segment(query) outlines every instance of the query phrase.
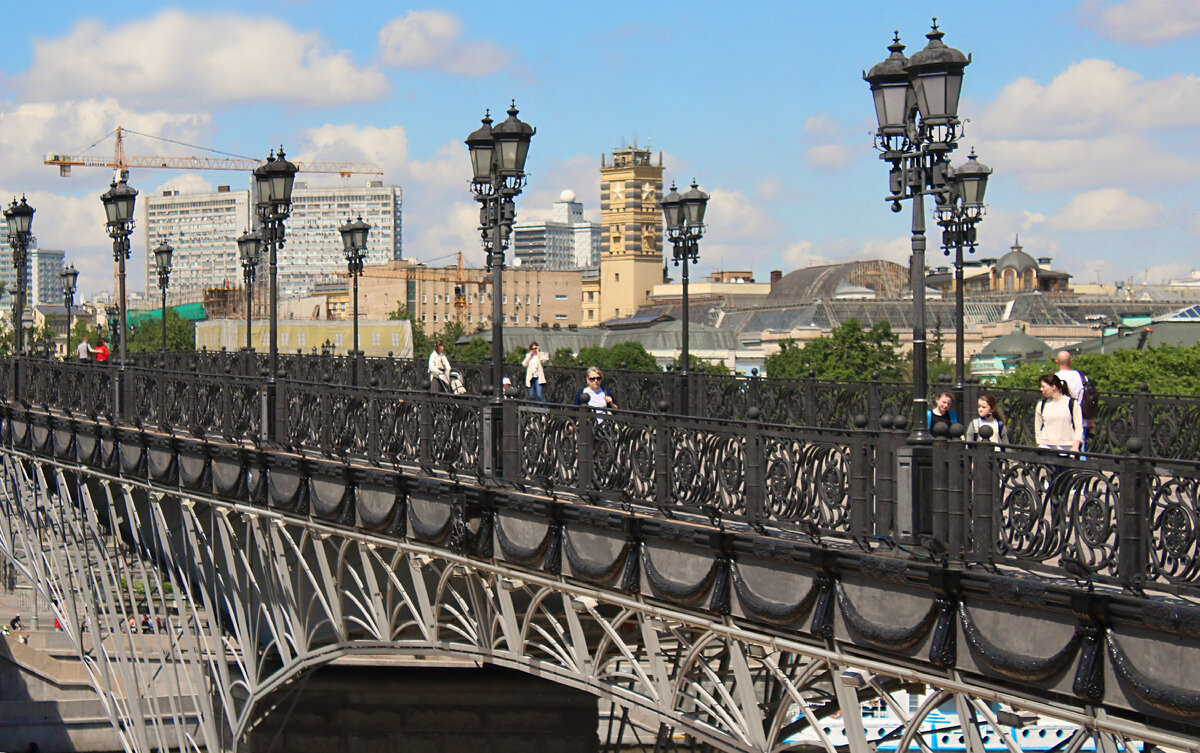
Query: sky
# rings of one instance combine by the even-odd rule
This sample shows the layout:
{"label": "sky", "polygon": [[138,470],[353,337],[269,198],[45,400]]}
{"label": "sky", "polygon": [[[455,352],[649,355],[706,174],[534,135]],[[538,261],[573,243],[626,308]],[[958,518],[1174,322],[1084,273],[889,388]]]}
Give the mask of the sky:
{"label": "sky", "polygon": [[[112,285],[112,259],[99,198],[113,176],[104,168],[75,168],[69,179],[41,161],[48,152],[111,154],[115,127],[252,158],[282,144],[292,160],[375,161],[403,191],[404,256],[437,263],[461,249],[470,264],[482,264],[465,139],[489,107],[496,117],[515,99],[521,118],[536,127],[527,165],[529,184],[516,202],[519,220],[545,219],[563,189],[575,190],[589,219],[599,219],[600,155],[633,143],[663,154],[666,182],[698,183],[711,194],[695,277],[720,269],[752,269],[757,279],[809,265],[875,257],[908,263],[910,208],[893,215],[887,202],[887,168],[873,149],[874,112],[863,71],[886,57],[894,29],[913,55],[936,15],[947,44],[972,55],[959,114],[968,122],[953,162],[962,163],[971,147],[993,171],[977,257],[999,257],[1015,242],[1083,282],[1178,279],[1198,267],[1200,153],[1200,0],[821,1],[807,0],[666,3],[446,2],[426,5],[298,0],[88,3],[66,0],[53,3],[18,3],[6,8],[6,39],[0,57],[0,197],[28,196],[40,247],[62,249],[80,271],[79,290],[86,298]],[[235,173],[133,169],[129,183],[144,193],[248,185],[248,176]],[[127,154],[206,154],[196,149],[130,135]],[[135,233],[130,288],[143,288],[144,244]],[[931,247],[930,267],[946,261]]]}

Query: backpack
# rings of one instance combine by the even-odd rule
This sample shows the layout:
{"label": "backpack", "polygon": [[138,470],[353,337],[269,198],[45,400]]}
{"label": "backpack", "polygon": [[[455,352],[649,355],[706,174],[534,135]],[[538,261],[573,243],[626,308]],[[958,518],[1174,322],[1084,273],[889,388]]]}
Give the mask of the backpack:
{"label": "backpack", "polygon": [[1081,412],[1084,419],[1090,421],[1096,418],[1098,411],[1098,406],[1099,398],[1097,389],[1087,376],[1081,373],[1083,385],[1083,390],[1082,397],[1080,402]]}
{"label": "backpack", "polygon": [[[1075,399],[1072,397],[1068,397],[1068,413],[1070,419],[1072,430],[1075,430],[1074,412]],[[1042,426],[1043,430],[1045,425],[1044,416],[1044,407],[1046,403],[1050,398],[1044,396],[1039,403],[1037,415],[1041,420]],[[1081,413],[1083,412],[1082,403],[1081,404]]]}

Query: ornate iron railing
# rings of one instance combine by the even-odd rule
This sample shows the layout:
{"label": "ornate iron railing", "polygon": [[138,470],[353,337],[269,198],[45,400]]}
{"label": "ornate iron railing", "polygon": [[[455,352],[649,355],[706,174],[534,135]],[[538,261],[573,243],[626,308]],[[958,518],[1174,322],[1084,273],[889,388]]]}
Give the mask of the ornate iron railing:
{"label": "ornate iron railing", "polygon": [[[124,426],[150,434],[190,438],[221,437],[288,457],[314,455],[352,463],[471,479],[483,485],[510,485],[587,502],[639,508],[651,516],[683,517],[717,526],[741,526],[768,535],[830,537],[864,548],[893,547],[911,531],[930,557],[1063,573],[1079,579],[1139,588],[1195,589],[1200,582],[1200,462],[1137,454],[1148,442],[1135,434],[1125,455],[1052,453],[1014,444],[999,453],[990,445],[937,438],[930,449],[932,468],[927,495],[916,497],[900,486],[896,453],[908,442],[908,432],[889,419],[875,428],[863,412],[850,416],[852,430],[773,423],[751,403],[744,420],[676,416],[666,411],[609,411],[508,399],[497,405],[489,397],[361,387],[286,379],[277,382],[278,425],[269,433],[263,423],[269,394],[260,378],[126,367],[127,416],[114,412],[115,369],[41,361],[36,369],[22,363],[21,400],[8,403],[10,441],[29,444],[39,415],[67,414],[79,421]],[[1139,416],[1155,415],[1142,395],[1109,403],[1114,426],[1123,410],[1131,433],[1139,431]],[[900,396],[874,382],[844,392],[863,396],[876,412]],[[826,411],[846,401],[843,395],[810,393],[801,400]],[[909,521],[900,518],[906,496],[917,509]],[[467,380],[482,380],[485,373],[468,371]]]}

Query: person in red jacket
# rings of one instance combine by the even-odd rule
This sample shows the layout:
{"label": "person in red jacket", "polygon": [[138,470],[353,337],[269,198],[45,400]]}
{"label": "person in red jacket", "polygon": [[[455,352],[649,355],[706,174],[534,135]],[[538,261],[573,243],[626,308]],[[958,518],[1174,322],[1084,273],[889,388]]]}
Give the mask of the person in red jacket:
{"label": "person in red jacket", "polygon": [[96,362],[101,363],[107,362],[110,352],[103,337],[97,337],[97,346],[89,349],[94,356]]}

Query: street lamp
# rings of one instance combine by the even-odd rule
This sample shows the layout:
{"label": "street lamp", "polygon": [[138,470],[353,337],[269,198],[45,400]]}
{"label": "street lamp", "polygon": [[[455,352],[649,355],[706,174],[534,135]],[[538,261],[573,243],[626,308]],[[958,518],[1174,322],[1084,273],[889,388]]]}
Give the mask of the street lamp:
{"label": "street lamp", "polygon": [[[133,218],[137,192],[122,178],[120,182],[114,181],[107,192],[102,195],[101,199],[105,209],[108,232],[113,241],[113,250],[114,258],[118,265],[118,330],[115,334],[119,337],[119,370],[124,370],[127,356],[127,318],[126,273],[125,266],[130,254],[130,244],[129,239],[134,225]],[[119,392],[118,405],[123,410],[123,390]]]}
{"label": "street lamp", "polygon": [[493,286],[492,337],[492,395],[497,406],[503,394],[503,375],[502,274],[504,266],[504,254],[515,218],[514,198],[521,193],[526,177],[524,170],[530,141],[537,130],[517,118],[518,112],[514,102],[507,111],[509,118],[494,127],[488,113],[482,120],[482,125],[466,139],[473,170],[471,188],[480,204],[480,231]]}
{"label": "street lamp", "polygon": [[261,249],[262,237],[260,231],[246,231],[237,240],[246,291],[246,321],[247,327],[246,334],[247,374],[251,374],[249,367],[253,361],[252,328],[253,287],[256,276],[257,268],[261,255]]}
{"label": "street lamp", "polygon": [[153,250],[157,272],[157,279],[161,294],[162,305],[161,312],[162,316],[161,333],[161,350],[164,354],[167,349],[167,333],[166,314],[167,292],[171,270],[173,247],[164,241]]}
{"label": "street lamp", "polygon": [[960,127],[957,111],[964,69],[971,59],[959,51],[944,44],[935,19],[927,46],[908,59],[897,32],[888,57],[863,75],[873,93],[878,125],[875,141],[882,160],[890,163],[888,199],[894,212],[900,212],[902,200],[912,199],[911,260],[911,284],[913,299],[913,443],[928,441],[925,283],[925,195],[939,196],[947,191],[948,154],[956,148]]}
{"label": "street lamp", "polygon": [[25,291],[27,272],[27,253],[31,235],[32,218],[35,212],[34,208],[29,205],[23,195],[19,204],[14,198],[4,214],[7,223],[8,239],[13,251],[13,261],[16,272],[16,291],[14,297],[14,311],[15,353],[19,356],[23,354],[23,312],[26,295]]}
{"label": "street lamp", "polygon": [[358,281],[363,269],[367,241],[370,225],[364,222],[360,216],[354,222],[349,221],[338,228],[343,241],[348,273],[351,278],[353,291],[352,328],[351,374],[353,386],[357,386],[357,377],[359,353],[358,288]]}
{"label": "street lamp", "polygon": [[278,257],[278,249],[284,241],[284,222],[290,216],[292,194],[297,166],[286,159],[282,145],[277,155],[272,151],[266,162],[254,170],[256,201],[256,209],[267,251],[269,284],[269,371],[266,395],[267,401],[267,419],[271,436],[277,436],[276,417],[276,381],[278,374]]}
{"label": "street lamp", "polygon": [[993,170],[979,162],[972,148],[966,165],[956,169],[947,169],[947,179],[950,190],[938,196],[937,211],[937,223],[942,229],[942,246],[945,254],[949,255],[951,249],[955,249],[955,275],[956,347],[955,391],[962,396],[965,377],[964,317],[964,288],[963,257],[964,247],[973,254],[977,241],[976,225],[984,215],[983,200],[988,179]]}
{"label": "street lamp", "polygon": [[690,354],[689,341],[689,263],[698,264],[698,241],[703,235],[704,226],[703,221],[709,195],[700,189],[694,178],[690,190],[680,196],[673,182],[669,193],[660,201],[669,237],[673,247],[673,262],[676,267],[682,263],[682,343],[680,373],[683,381],[682,412],[686,415],[688,411]]}
{"label": "street lamp", "polygon": [[72,357],[71,337],[72,323],[72,310],[79,272],[72,264],[67,267],[59,274],[62,282],[67,325],[66,354],[67,360]]}

